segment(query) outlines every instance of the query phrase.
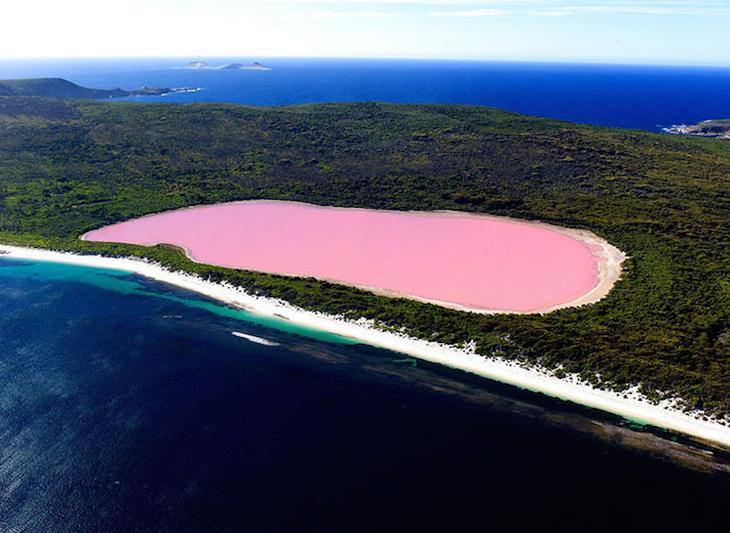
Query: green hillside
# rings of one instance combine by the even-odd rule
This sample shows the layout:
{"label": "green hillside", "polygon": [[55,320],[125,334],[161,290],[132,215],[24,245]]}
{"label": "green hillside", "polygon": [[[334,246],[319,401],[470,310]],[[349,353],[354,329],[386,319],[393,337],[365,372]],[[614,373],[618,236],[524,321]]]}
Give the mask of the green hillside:
{"label": "green hillside", "polygon": [[130,93],[121,89],[107,90],[85,88],[63,79],[57,78],[39,78],[35,79],[0,80],[0,96],[30,96],[49,97],[69,99],[99,99],[128,96]]}
{"label": "green hillside", "polygon": [[[718,414],[730,414],[730,142],[575,125],[479,107],[422,105],[328,104],[269,109],[217,104],[180,105],[82,102],[0,97],[0,241],[83,251],[142,255],[215,279],[228,279],[254,292],[280,297],[307,308],[373,319],[432,340],[455,343],[476,339],[479,353],[535,362],[581,376],[603,386],[621,389],[636,383],[655,398],[667,393],[682,395],[690,405]],[[91,228],[149,213],[190,205],[251,198],[291,199],[331,205],[397,209],[454,209],[519,217],[592,230],[630,254],[624,277],[606,299],[595,305],[538,316],[480,316],[400,299],[392,299],[308,279],[291,279],[193,264],[172,250],[80,242],[77,237]]]}

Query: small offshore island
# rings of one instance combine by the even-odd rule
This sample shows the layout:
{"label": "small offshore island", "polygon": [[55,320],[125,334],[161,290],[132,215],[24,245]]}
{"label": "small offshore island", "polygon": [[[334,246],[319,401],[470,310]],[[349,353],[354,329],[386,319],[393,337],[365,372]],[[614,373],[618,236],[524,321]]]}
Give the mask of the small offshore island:
{"label": "small offshore island", "polygon": [[[665,135],[579,125],[479,107],[439,105],[331,104],[262,108],[224,104],[153,105],[70,100],[62,94],[0,97],[0,244],[9,257],[62,262],[130,271],[195,291],[256,312],[285,319],[671,429],[720,445],[730,446],[729,404],[730,336],[727,278],[728,205],[718,200],[730,192],[730,145],[721,140],[682,139]],[[195,262],[179,251],[184,241],[153,239],[145,245],[80,240],[84,234],[186,207],[263,199],[378,211],[456,212],[503,217],[588,232],[627,254],[620,278],[606,295],[592,303],[545,313],[470,313],[414,299],[376,294],[346,284],[332,283],[317,277],[292,277]]]}
{"label": "small offshore island", "polygon": [[245,71],[250,70],[267,71],[272,69],[258,62],[246,63],[231,63],[219,66],[212,66],[208,63],[203,61],[193,61],[182,67],[183,69],[194,70],[241,70]]}

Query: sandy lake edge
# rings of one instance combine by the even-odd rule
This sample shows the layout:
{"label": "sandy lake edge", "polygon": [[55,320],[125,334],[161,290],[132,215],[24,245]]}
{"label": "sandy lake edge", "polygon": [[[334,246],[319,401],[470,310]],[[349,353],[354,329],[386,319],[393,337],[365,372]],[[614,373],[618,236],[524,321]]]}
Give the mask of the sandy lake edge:
{"label": "sandy lake edge", "polygon": [[[589,230],[564,227],[539,221],[519,219],[505,216],[448,210],[423,211],[409,210],[408,211],[328,206],[296,201],[263,199],[226,202],[217,204],[200,204],[136,217],[131,220],[139,220],[176,212],[213,208],[223,205],[250,204],[289,204],[324,210],[337,210],[379,212],[390,215],[431,216],[437,215],[458,218],[490,220],[540,228],[564,235],[584,245],[590,252],[594,259],[597,269],[595,284],[588,292],[572,300],[525,311],[506,309],[467,307],[458,303],[426,298],[382,288],[350,283],[342,280],[320,277],[315,278],[330,283],[343,285],[366,291],[382,296],[409,299],[460,311],[482,314],[524,314],[547,313],[557,310],[595,303],[606,297],[621,276],[627,255],[619,249]],[[177,243],[159,242],[146,242],[143,246],[167,245],[179,248],[189,260],[201,264],[207,264],[197,259],[190,249]],[[274,272],[277,276],[302,277],[300,273]],[[236,269],[246,269],[240,266],[218,263],[213,266]],[[80,237],[84,241],[97,242],[87,237],[98,230],[91,230]],[[128,221],[110,225],[124,224]]]}

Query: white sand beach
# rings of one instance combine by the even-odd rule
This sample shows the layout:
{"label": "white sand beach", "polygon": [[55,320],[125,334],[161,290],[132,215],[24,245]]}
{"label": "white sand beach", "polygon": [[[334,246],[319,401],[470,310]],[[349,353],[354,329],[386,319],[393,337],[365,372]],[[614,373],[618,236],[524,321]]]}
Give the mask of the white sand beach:
{"label": "white sand beach", "polygon": [[525,367],[503,360],[478,356],[470,346],[460,348],[416,339],[403,335],[378,329],[366,321],[355,322],[332,316],[302,310],[282,301],[253,296],[234,286],[210,282],[182,272],[172,272],[158,265],[143,260],[127,258],[111,258],[93,255],[81,255],[15,246],[0,245],[0,255],[12,258],[56,262],[130,272],[202,294],[230,305],[243,308],[250,312],[289,321],[305,327],[327,331],[371,345],[399,352],[424,360],[458,369],[501,382],[613,413],[633,420],[678,432],[709,442],[730,447],[730,427],[716,421],[702,420],[702,413],[687,413],[673,406],[671,401],[653,404],[636,393],[622,394],[600,390],[579,382],[573,377],[559,379],[539,369]]}

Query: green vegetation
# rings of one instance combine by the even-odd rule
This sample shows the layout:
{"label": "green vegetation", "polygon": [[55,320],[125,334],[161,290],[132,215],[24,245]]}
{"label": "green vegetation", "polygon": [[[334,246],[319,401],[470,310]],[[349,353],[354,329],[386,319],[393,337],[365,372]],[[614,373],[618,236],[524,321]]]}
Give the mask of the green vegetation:
{"label": "green vegetation", "polygon": [[720,120],[707,120],[695,125],[689,126],[686,129],[686,133],[693,135],[716,137],[727,139],[730,139],[730,119],[722,119]]}
{"label": "green vegetation", "polygon": [[0,80],[0,96],[36,96],[75,99],[96,99],[129,96],[129,92],[119,89],[112,90],[94,89],[85,88],[63,79],[57,78],[38,78],[32,79]]}
{"label": "green vegetation", "polygon": [[[689,404],[719,415],[730,413],[730,148],[729,142],[583,126],[475,107],[366,104],[298,106],[272,109],[213,104],[165,105],[81,102],[13,97],[0,99],[0,241],[87,252],[143,256],[214,279],[227,279],[256,293],[279,297],[305,308],[373,319],[418,336],[452,344],[475,339],[480,353],[539,363],[566,372],[577,372],[594,383],[619,390],[637,382],[648,395],[680,394]],[[590,229],[630,254],[623,279],[601,303],[539,316],[480,316],[401,299],[391,299],[310,279],[292,279],[193,264],[174,250],[82,242],[76,238],[87,230],[140,215],[195,204],[254,198],[290,199],[330,205],[396,209],[454,209],[504,215]]]}
{"label": "green vegetation", "polygon": [[0,80],[0,96],[25,96],[48,97],[66,99],[104,99],[143,95],[161,95],[188,89],[176,89],[152,87],[144,87],[129,91],[117,88],[110,90],[85,88],[63,79],[57,78],[37,78],[30,79]]}

